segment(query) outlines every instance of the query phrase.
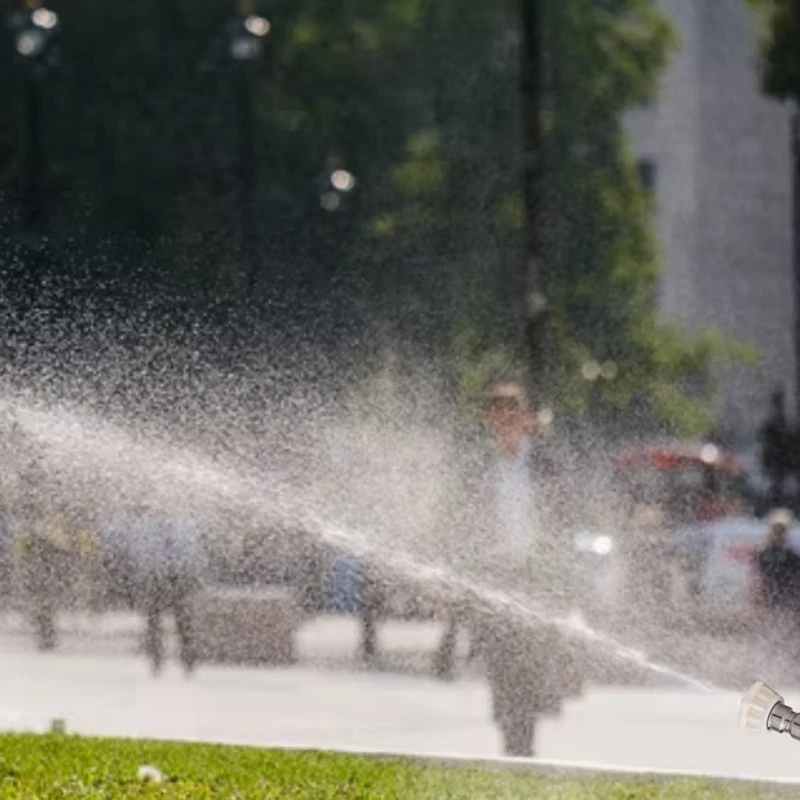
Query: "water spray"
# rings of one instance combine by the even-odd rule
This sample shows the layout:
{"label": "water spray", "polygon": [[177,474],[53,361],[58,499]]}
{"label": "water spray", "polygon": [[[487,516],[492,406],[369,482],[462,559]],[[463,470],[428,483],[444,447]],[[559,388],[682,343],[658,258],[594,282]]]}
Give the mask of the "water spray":
{"label": "water spray", "polygon": [[796,713],[792,708],[785,704],[783,697],[761,681],[756,681],[750,688],[741,702],[738,724],[740,729],[747,730],[771,731],[781,733],[788,733],[793,739],[800,740],[800,713]]}
{"label": "water spray", "polygon": [[437,595],[457,602],[465,601],[477,611],[513,619],[526,626],[555,630],[581,649],[586,644],[622,662],[706,692],[718,691],[718,686],[651,660],[644,651],[623,644],[610,635],[588,625],[582,617],[571,613],[569,592],[548,592],[546,596],[534,597],[489,586],[482,579],[444,564],[436,564],[397,547],[384,548],[367,532],[349,524],[339,525],[331,522],[331,513],[319,498],[303,489],[303,503],[297,504],[298,487],[282,473],[252,460],[234,448],[232,464],[166,438],[132,435],[130,431],[105,418],[62,405],[55,411],[45,404],[4,392],[0,385],[0,409],[9,408],[21,431],[44,451],[43,459],[50,470],[75,478],[76,466],[92,465],[92,476],[100,472],[130,482],[139,478],[147,490],[194,504],[196,508],[220,507],[241,509],[263,520],[277,517],[299,529],[312,532],[319,542],[380,565],[385,574],[395,576],[424,590],[435,586]]}

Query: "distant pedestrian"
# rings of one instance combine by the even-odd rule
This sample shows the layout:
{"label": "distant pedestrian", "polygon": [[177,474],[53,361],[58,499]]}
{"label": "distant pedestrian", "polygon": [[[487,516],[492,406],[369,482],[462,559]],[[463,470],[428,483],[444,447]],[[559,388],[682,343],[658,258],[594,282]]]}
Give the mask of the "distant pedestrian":
{"label": "distant pedestrian", "polygon": [[789,534],[793,519],[791,512],[780,509],[770,513],[767,543],[758,553],[756,559],[756,566],[758,573],[760,603],[769,615],[769,630],[787,638],[780,640],[780,645],[797,648],[795,642],[800,634],[800,556],[790,547]]}
{"label": "distant pedestrian", "polygon": [[136,576],[137,572],[132,543],[132,538],[136,523],[136,517],[131,514],[115,514],[104,516],[98,520],[99,560],[100,577],[96,605],[103,610],[119,609],[134,610],[138,602]]}
{"label": "distant pedestrian", "polygon": [[[549,506],[558,495],[557,469],[524,388],[511,380],[494,387],[486,400],[485,423],[488,435],[477,472],[464,498],[469,500],[469,519],[463,520],[471,545],[464,544],[474,560],[470,570],[480,582],[502,591],[545,600],[559,610],[570,601],[565,599],[572,568],[567,537],[559,536],[561,530]],[[510,613],[486,608],[471,611],[469,624],[486,667],[495,721],[502,735],[504,752],[510,756],[533,756],[537,723],[544,717],[558,715],[566,698],[582,692],[583,680],[576,649],[551,625],[522,620]]]}
{"label": "distant pedestrian", "polygon": [[362,563],[360,571],[359,591],[359,614],[361,625],[361,638],[360,653],[363,660],[369,664],[373,663],[378,653],[378,622],[385,610],[387,587],[377,566],[369,563]]}
{"label": "distant pedestrian", "polygon": [[198,662],[198,654],[193,606],[196,593],[200,587],[207,571],[207,561],[196,525],[191,519],[157,512],[145,505],[139,507],[132,525],[133,562],[137,573],[139,604],[146,617],[145,650],[151,662],[153,675],[161,674],[165,658],[165,636],[163,626],[164,617],[170,614],[174,617],[179,643],[181,663],[187,675],[192,674]]}
{"label": "distant pedestrian", "polygon": [[771,410],[759,432],[762,466],[769,480],[768,504],[771,509],[791,504],[787,488],[787,484],[795,469],[797,459],[795,455],[796,435],[787,418],[785,407],[785,394],[781,389],[773,393],[771,400]]}
{"label": "distant pedestrian", "polygon": [[[444,629],[433,659],[433,674],[441,680],[452,681],[456,675],[457,654],[460,630],[469,630],[470,616],[468,603],[451,601],[443,605],[442,614]],[[478,655],[480,644],[478,631],[473,630],[469,643],[469,650],[467,656],[467,661],[471,661]]]}
{"label": "distant pedestrian", "polygon": [[786,510],[779,509],[770,513],[767,544],[759,551],[757,558],[762,599],[765,606],[771,609],[779,609],[791,611],[800,611],[800,556],[792,550],[789,544],[789,532],[793,516]]}
{"label": "distant pedestrian", "polygon": [[70,600],[70,587],[77,573],[77,557],[68,522],[64,516],[50,512],[35,516],[27,514],[18,542],[26,591],[30,604],[38,648],[43,651],[55,649],[58,643],[56,615]]}
{"label": "distant pedestrian", "polygon": [[13,522],[6,514],[0,517],[0,608],[8,606],[13,599],[14,587],[14,531]]}

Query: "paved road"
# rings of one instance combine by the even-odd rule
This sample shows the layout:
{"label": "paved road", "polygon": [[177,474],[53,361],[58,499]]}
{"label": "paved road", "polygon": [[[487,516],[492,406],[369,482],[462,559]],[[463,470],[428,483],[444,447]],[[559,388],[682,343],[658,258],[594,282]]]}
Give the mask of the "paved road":
{"label": "paved road", "polygon": [[[356,630],[340,619],[324,630],[307,627],[300,635],[301,666],[283,669],[251,669],[206,666],[191,680],[185,680],[174,666],[159,680],[150,679],[145,661],[130,654],[130,641],[123,649],[86,653],[85,643],[67,641],[63,652],[42,655],[32,651],[26,638],[4,634],[0,643],[0,728],[44,730],[53,717],[66,718],[69,730],[86,734],[158,737],[276,745],[489,756],[499,754],[498,738],[491,723],[488,697],[483,681],[469,676],[450,685],[419,675],[358,671],[330,668],[350,647]],[[543,723],[538,754],[544,758],[642,767],[720,771],[800,778],[800,744],[776,735],[750,735],[737,731],[736,720],[740,691],[705,693],[670,687],[595,687],[569,707],[561,718]],[[394,628],[384,639],[395,654],[418,649],[421,635],[436,641],[435,629]],[[800,708],[800,681],[795,696],[787,682],[776,687]],[[314,666],[328,648],[327,668]]]}

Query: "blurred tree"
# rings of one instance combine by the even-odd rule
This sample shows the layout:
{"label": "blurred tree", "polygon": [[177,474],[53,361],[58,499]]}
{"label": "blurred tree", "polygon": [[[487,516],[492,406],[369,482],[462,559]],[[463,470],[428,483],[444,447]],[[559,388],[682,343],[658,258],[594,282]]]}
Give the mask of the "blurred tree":
{"label": "blurred tree", "polygon": [[761,21],[762,83],[765,92],[782,100],[800,101],[800,3],[795,0],[747,0],[760,16]]}
{"label": "blurred tree", "polygon": [[[614,3],[574,0],[543,3],[544,54],[542,247],[541,279],[553,302],[560,367],[557,392],[564,409],[585,413],[591,393],[612,416],[637,414],[637,423],[694,433],[706,432],[713,423],[710,365],[717,357],[744,356],[711,334],[694,341],[658,324],[655,310],[658,270],[651,200],[641,181],[623,131],[624,114],[653,100],[675,38],[671,26],[650,0],[622,0]],[[426,341],[438,339],[456,355],[457,382],[472,397],[482,374],[509,366],[522,324],[518,249],[522,244],[523,212],[518,118],[519,21],[517,3],[491,5],[473,0],[453,0],[428,6],[415,69],[408,77],[422,125],[408,140],[405,159],[391,171],[373,227],[384,248],[376,266],[401,319],[414,318],[413,329]],[[591,383],[582,377],[582,367],[591,360],[603,364],[614,379]]]}
{"label": "blurred tree", "polygon": [[[241,212],[241,92],[220,40],[235,4],[226,0],[51,0],[63,22],[63,68],[51,138],[65,187],[49,231],[51,272],[67,282],[73,299],[115,291],[123,308],[136,304],[158,309],[179,329],[192,314],[176,311],[174,296],[228,333],[214,345],[252,347],[255,324],[269,342],[314,337],[334,349],[376,327],[409,341],[410,352],[445,359],[458,385],[475,386],[475,376],[509,361],[522,329],[519,270],[522,223],[518,80],[519,16],[516,1],[434,0],[273,0],[254,7],[271,21],[268,51],[249,74],[257,181],[252,191],[256,249],[244,275],[236,232]],[[654,421],[696,428],[704,426],[708,408],[684,389],[687,379],[704,378],[717,345],[687,341],[657,325],[654,313],[657,267],[650,202],[641,186],[621,128],[625,112],[652,99],[673,42],[672,30],[650,0],[547,0],[542,25],[545,31],[544,275],[554,301],[561,371],[556,380],[565,408],[582,409],[590,392],[580,370],[586,359],[615,364],[617,378],[599,385],[602,403],[624,414],[643,407]],[[333,214],[323,206],[320,188],[336,163],[357,180],[352,198]],[[0,176],[14,166],[13,113],[0,105]],[[25,272],[25,259],[9,249],[3,255],[6,276]],[[0,68],[0,92],[10,87],[10,73]],[[2,13],[18,4],[0,0]]]}
{"label": "blurred tree", "polygon": [[[218,309],[226,324],[250,310],[254,319],[282,317],[297,328],[318,326],[335,297],[340,297],[339,320],[348,321],[349,300],[360,285],[360,271],[369,259],[369,237],[360,236],[360,205],[369,202],[373,175],[388,168],[405,142],[404,68],[414,60],[414,33],[422,5],[418,0],[348,2],[347,6],[280,0],[256,8],[272,21],[268,58],[261,59],[251,74],[253,137],[259,179],[253,190],[257,249],[251,274],[242,275],[237,229],[241,212],[241,92],[223,40],[226,21],[234,11],[233,0],[142,0],[121,4],[92,0],[52,1],[63,22],[65,72],[53,133],[57,157],[67,177],[67,190],[48,232],[53,248],[51,272],[73,284],[81,278],[83,290],[120,285],[126,298],[141,295],[141,302],[158,303],[159,287],[178,293],[196,306]],[[319,177],[335,154],[359,181],[355,201],[334,215],[320,207]],[[4,107],[0,119],[0,164],[5,172],[14,169],[14,116]],[[1,0],[0,13],[18,6],[14,0]],[[7,72],[0,69],[0,88],[12,85]]]}
{"label": "blurred tree", "polygon": [[795,361],[795,394],[796,412],[800,414],[800,236],[800,0],[748,0],[759,15],[763,24],[761,30],[761,78],[764,92],[782,101],[787,101],[793,104],[791,144],[793,159],[793,190],[794,198],[793,221],[794,249],[793,257],[795,306],[794,335]]}

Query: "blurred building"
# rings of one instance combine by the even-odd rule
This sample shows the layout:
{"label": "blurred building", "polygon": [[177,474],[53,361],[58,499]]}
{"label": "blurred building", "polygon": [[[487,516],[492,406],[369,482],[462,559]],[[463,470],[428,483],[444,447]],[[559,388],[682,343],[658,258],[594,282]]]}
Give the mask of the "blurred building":
{"label": "blurred building", "polygon": [[759,91],[756,19],[743,0],[658,0],[681,34],[680,49],[664,79],[659,103],[632,115],[630,125],[643,179],[655,194],[658,230],[664,271],[660,299],[662,314],[694,332],[712,325],[728,336],[753,344],[762,358],[758,368],[730,368],[720,373],[720,399],[726,431],[747,444],[766,409],[768,394],[775,384],[785,385],[791,396],[794,382],[792,247],[792,170],[789,108],[762,96]]}

